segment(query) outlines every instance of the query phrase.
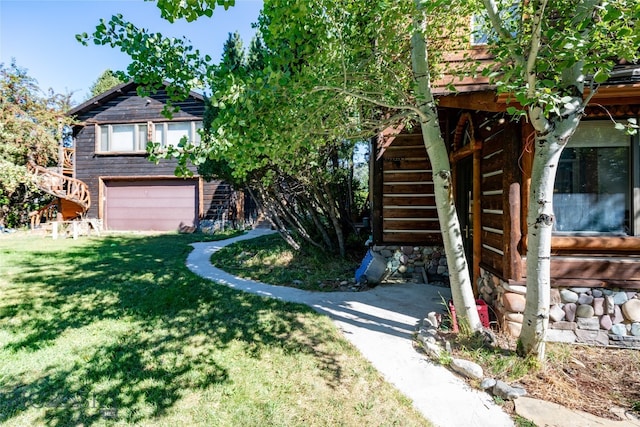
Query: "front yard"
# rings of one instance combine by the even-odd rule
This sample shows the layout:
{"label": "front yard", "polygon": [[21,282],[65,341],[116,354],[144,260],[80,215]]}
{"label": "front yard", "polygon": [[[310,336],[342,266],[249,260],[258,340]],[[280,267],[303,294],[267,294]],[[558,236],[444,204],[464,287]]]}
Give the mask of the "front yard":
{"label": "front yard", "polygon": [[271,426],[297,426],[428,425],[407,400],[383,380],[377,372],[346,342],[330,321],[309,308],[242,293],[200,279],[185,268],[185,259],[196,236],[178,235],[86,237],[76,240],[55,240],[19,233],[0,236],[0,423],[4,425],[36,425]]}

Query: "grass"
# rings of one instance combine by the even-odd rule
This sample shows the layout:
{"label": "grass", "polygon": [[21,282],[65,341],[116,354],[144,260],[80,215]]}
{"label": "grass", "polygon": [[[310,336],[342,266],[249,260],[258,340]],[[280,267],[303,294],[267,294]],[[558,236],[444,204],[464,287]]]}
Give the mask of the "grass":
{"label": "grass", "polygon": [[344,288],[355,283],[354,274],[359,265],[361,258],[354,260],[347,259],[336,256],[331,256],[312,247],[308,247],[299,253],[295,251],[276,233],[247,241],[243,241],[228,246],[213,254],[211,258],[212,264],[228,272],[243,278],[247,278],[275,285],[289,286],[307,290],[328,291]]}
{"label": "grass", "polygon": [[200,279],[185,268],[185,259],[190,250],[189,243],[204,236],[190,235],[125,235],[55,240],[20,233],[0,236],[0,424],[10,426],[36,425],[53,426],[79,425],[156,426],[293,426],[430,425],[412,407],[410,402],[382,379],[326,318],[306,307],[243,293]]}

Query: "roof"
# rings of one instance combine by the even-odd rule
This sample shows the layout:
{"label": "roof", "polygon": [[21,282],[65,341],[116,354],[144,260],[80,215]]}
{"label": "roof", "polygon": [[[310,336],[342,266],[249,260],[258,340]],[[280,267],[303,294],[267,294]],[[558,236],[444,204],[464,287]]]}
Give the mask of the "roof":
{"label": "roof", "polygon": [[[141,84],[130,81],[118,85],[96,96],[73,108],[68,111],[66,115],[78,115],[89,111],[96,107],[108,102],[112,99],[137,88]],[[204,97],[196,92],[190,90],[189,96],[201,101],[204,101]],[[163,82],[165,87],[171,84],[168,82]]]}

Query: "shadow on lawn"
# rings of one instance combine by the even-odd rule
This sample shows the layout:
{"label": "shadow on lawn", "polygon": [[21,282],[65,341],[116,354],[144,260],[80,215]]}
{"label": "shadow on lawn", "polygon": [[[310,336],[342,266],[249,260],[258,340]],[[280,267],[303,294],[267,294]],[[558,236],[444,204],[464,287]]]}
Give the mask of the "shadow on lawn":
{"label": "shadow on lawn", "polygon": [[[189,272],[184,265],[192,236],[164,235],[149,237],[110,237],[79,244],[69,243],[67,250],[55,252],[50,250],[25,251],[10,261],[20,263],[22,272],[11,286],[9,303],[0,304],[0,327],[22,338],[3,347],[11,352],[27,354],[60,346],[69,362],[59,362],[36,374],[32,372],[5,376],[0,391],[0,421],[11,419],[32,407],[46,407],[44,423],[48,425],[90,424],[110,417],[134,423],[161,415],[187,393],[230,381],[226,361],[217,360],[226,347],[239,346],[245,357],[259,358],[266,347],[280,347],[285,352],[302,352],[314,355],[323,367],[325,379],[329,384],[339,381],[340,371],[334,355],[320,351],[317,344],[326,339],[330,331],[317,327],[311,328],[300,320],[300,315],[312,312],[309,308],[242,293],[203,280]],[[84,333],[90,342],[93,335],[105,335],[97,345],[67,344],[78,333]]]}

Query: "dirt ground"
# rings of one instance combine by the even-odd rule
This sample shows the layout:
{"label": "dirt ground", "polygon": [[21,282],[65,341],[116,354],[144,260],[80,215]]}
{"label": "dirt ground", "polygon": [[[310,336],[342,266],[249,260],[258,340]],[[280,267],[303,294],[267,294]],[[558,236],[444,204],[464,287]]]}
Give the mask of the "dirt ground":
{"label": "dirt ground", "polygon": [[[623,412],[629,412],[640,418],[640,350],[610,348],[548,343],[546,363],[538,370],[530,372],[515,382],[525,387],[528,396],[556,403],[568,408],[584,411],[607,419],[620,420],[611,409],[622,408]],[[499,346],[507,351],[515,349],[515,340],[499,337]],[[513,412],[513,402],[507,402],[504,409]],[[476,359],[476,363],[484,364]],[[456,352],[454,345],[454,357]]]}

